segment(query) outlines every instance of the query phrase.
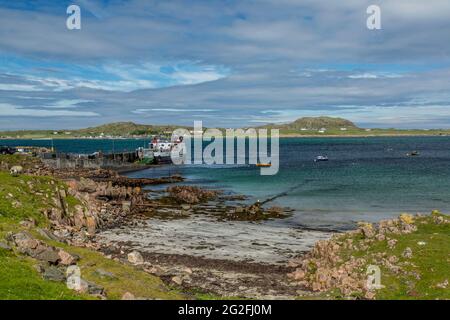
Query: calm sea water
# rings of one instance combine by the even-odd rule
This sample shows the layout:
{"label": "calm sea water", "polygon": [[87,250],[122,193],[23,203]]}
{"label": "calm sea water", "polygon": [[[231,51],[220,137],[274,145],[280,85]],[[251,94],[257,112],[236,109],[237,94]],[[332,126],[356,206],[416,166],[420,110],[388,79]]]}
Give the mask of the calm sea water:
{"label": "calm sea water", "polygon": [[[287,192],[271,204],[292,207],[296,213],[288,219],[269,222],[275,224],[289,224],[316,227],[345,228],[360,220],[376,221],[383,218],[395,216],[403,212],[429,212],[435,208],[448,213],[450,206],[450,137],[380,137],[378,138],[298,138],[280,139],[280,170],[276,176],[261,176],[256,166],[164,166],[133,173],[133,177],[147,177],[178,173],[186,177],[191,184],[224,189],[230,192],[246,194],[251,197],[249,201],[262,200],[282,192]],[[112,150],[112,140],[55,140],[54,144],[58,150],[66,152],[93,152],[101,149],[105,152]],[[132,150],[149,142],[141,140],[115,140],[115,150]],[[50,141],[10,141],[0,141],[0,144],[17,145],[49,145]],[[330,161],[316,163],[312,160],[318,155],[327,155]],[[406,153],[415,150],[421,152],[419,157],[406,157]]]}

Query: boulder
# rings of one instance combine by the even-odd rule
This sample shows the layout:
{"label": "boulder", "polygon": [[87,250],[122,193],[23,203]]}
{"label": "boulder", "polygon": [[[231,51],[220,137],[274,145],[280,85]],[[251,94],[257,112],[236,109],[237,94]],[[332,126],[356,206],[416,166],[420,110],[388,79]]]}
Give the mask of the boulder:
{"label": "boulder", "polygon": [[36,223],[34,219],[30,219],[28,220],[24,220],[19,223],[20,225],[21,226],[27,229],[30,229],[36,226]]}
{"label": "boulder", "polygon": [[55,265],[59,262],[60,258],[60,257],[57,251],[52,248],[48,247],[48,248],[32,256],[35,258],[41,261],[44,261],[49,263]]}
{"label": "boulder", "polygon": [[79,205],[76,206],[75,207],[75,212],[73,218],[75,227],[79,230],[85,226],[86,226],[86,222],[83,207]]}
{"label": "boulder", "polygon": [[121,300],[136,300],[136,298],[132,293],[128,292],[127,292],[122,296]]}
{"label": "boulder", "polygon": [[60,260],[60,264],[67,266],[69,266],[75,264],[79,259],[79,257],[75,255],[73,255],[61,249],[58,251],[58,255]]}
{"label": "boulder", "polygon": [[23,173],[23,167],[21,166],[13,166],[12,168],[11,166],[10,172],[11,176],[17,177],[19,175]]}
{"label": "boulder", "polygon": [[99,296],[104,294],[104,288],[101,286],[91,282],[87,281],[86,280],[87,284],[87,293],[93,295],[99,295]]}
{"label": "boulder", "polygon": [[81,177],[77,187],[78,187],[78,191],[84,192],[93,193],[97,190],[97,184],[92,180]]}
{"label": "boulder", "polygon": [[171,278],[171,281],[176,284],[180,286],[182,285],[183,281],[181,277],[179,276],[175,276]]}
{"label": "boulder", "polygon": [[128,261],[133,264],[137,265],[145,263],[144,262],[144,260],[140,252],[136,251],[134,251],[128,254]]}
{"label": "boulder", "polygon": [[90,216],[86,217],[86,225],[88,232],[89,235],[95,235],[96,231],[96,221],[94,217]]}
{"label": "boulder", "polygon": [[11,251],[12,249],[7,243],[3,242],[0,241],[0,249],[7,250],[7,251]]}
{"label": "boulder", "polygon": [[12,237],[13,241],[17,248],[21,253],[31,253],[31,251],[37,248],[39,244],[40,244],[38,240],[34,239],[29,233],[25,232],[19,232],[19,233],[12,235]]}
{"label": "boulder", "polygon": [[52,281],[62,282],[66,280],[66,278],[64,272],[55,266],[42,266],[44,267],[40,267],[43,269],[42,274],[42,276],[45,280]]}

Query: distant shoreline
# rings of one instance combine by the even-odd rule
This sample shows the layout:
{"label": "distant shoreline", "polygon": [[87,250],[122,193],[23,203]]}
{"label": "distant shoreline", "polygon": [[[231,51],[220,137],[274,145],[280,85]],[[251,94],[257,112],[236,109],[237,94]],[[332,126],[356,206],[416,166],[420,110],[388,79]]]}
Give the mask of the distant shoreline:
{"label": "distant shoreline", "polygon": [[[391,133],[387,134],[368,134],[360,135],[356,134],[340,135],[329,135],[323,134],[319,135],[299,134],[280,134],[279,137],[282,138],[365,138],[388,137],[446,137],[450,136],[450,133],[440,134],[418,134],[404,133],[406,134],[398,133]],[[151,140],[152,137],[101,137],[96,138],[76,137],[10,137],[8,138],[0,138],[0,141],[23,140],[47,141],[54,140],[143,140],[147,139]],[[270,138],[270,135],[267,136]]]}

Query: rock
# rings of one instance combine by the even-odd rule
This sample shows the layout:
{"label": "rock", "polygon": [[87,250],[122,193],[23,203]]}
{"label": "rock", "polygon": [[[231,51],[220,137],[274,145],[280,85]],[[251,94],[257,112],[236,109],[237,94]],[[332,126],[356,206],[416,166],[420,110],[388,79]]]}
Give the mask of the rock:
{"label": "rock", "polygon": [[187,210],[186,211],[191,209],[191,206],[188,204],[182,204],[181,207],[183,210]]}
{"label": "rock", "polygon": [[435,286],[438,288],[443,289],[447,289],[447,288],[449,284],[449,282],[447,278],[446,280],[441,283],[439,283]]}
{"label": "rock", "polygon": [[153,266],[149,268],[144,268],[144,271],[157,276],[161,276],[165,275],[166,271],[160,267],[156,266]]}
{"label": "rock", "polygon": [[131,201],[123,201],[122,204],[122,211],[126,213],[129,213],[131,210]]}
{"label": "rock", "polygon": [[133,264],[137,265],[145,263],[144,262],[144,260],[140,252],[136,251],[134,251],[128,254],[128,261]]}
{"label": "rock", "polygon": [[375,231],[373,225],[374,224],[368,223],[360,223],[359,225],[359,229],[366,239],[367,238],[373,238],[375,235]]}
{"label": "rock", "polygon": [[59,256],[57,251],[49,247],[43,251],[33,256],[35,258],[42,261],[48,262],[48,263],[56,265],[60,259],[60,256]]}
{"label": "rock", "polygon": [[181,286],[183,282],[182,278],[179,276],[175,276],[171,278],[171,281],[175,283],[176,284]]}
{"label": "rock", "polygon": [[7,250],[7,251],[11,251],[12,249],[7,243],[3,242],[0,241],[0,249]]}
{"label": "rock", "polygon": [[36,226],[36,223],[34,219],[30,219],[28,220],[24,220],[19,223],[20,225],[21,226],[25,228],[30,229]]}
{"label": "rock", "polygon": [[404,213],[400,215],[399,218],[400,221],[406,224],[412,224],[414,223],[414,219],[412,215]]}
{"label": "rock", "polygon": [[67,284],[68,288],[76,291],[81,293],[85,293],[98,296],[103,296],[104,294],[104,289],[103,287],[89,281],[85,280],[81,278],[79,273],[79,269],[75,268],[74,268],[69,271],[69,268],[67,274],[71,273],[72,271],[72,275],[68,275]]}
{"label": "rock", "polygon": [[12,235],[13,242],[21,253],[28,253],[30,254],[32,250],[36,249],[40,243],[39,242],[39,241],[33,238],[29,233],[25,232],[19,232],[19,233]]}
{"label": "rock", "polygon": [[43,268],[43,273],[42,275],[45,280],[61,282],[65,281],[66,279],[64,272],[55,266],[46,266],[41,268]]}
{"label": "rock", "polygon": [[187,274],[192,274],[193,272],[191,268],[187,267],[183,269],[183,272]]}
{"label": "rock", "polygon": [[244,212],[244,208],[242,206],[238,206],[235,208],[235,212],[238,213],[243,213]]}
{"label": "rock", "polygon": [[40,235],[44,238],[49,240],[53,240],[57,241],[60,240],[59,238],[53,235],[50,231],[46,229],[36,228],[36,230],[39,234]]}
{"label": "rock", "polygon": [[94,193],[97,189],[97,185],[93,180],[84,178],[85,177],[81,177],[79,182],[77,186],[78,187],[78,191],[83,192]]}
{"label": "rock", "polygon": [[88,287],[87,293],[88,293],[92,295],[96,295],[100,296],[104,294],[104,288],[101,286],[91,282],[87,281],[86,280]]}
{"label": "rock", "polygon": [[23,173],[23,167],[21,166],[13,166],[12,168],[11,166],[10,172],[11,176],[17,177],[19,175]]}
{"label": "rock", "polygon": [[132,293],[128,292],[127,292],[122,296],[121,300],[136,300],[136,298]]}
{"label": "rock", "polygon": [[112,280],[117,279],[117,278],[113,273],[106,271],[102,269],[98,269],[94,272],[101,278],[104,278]]}
{"label": "rock", "polygon": [[96,231],[96,222],[94,217],[89,216],[87,217],[86,218],[86,224],[89,236],[90,235],[95,235]]}
{"label": "rock", "polygon": [[192,186],[173,186],[166,189],[171,198],[180,203],[189,204],[191,205],[210,200],[214,198],[218,195],[218,191],[202,189],[198,187]]}
{"label": "rock", "polygon": [[404,258],[408,258],[408,259],[412,258],[412,249],[408,247],[407,247],[402,254],[402,255]]}
{"label": "rock", "polygon": [[53,231],[53,235],[52,236],[58,240],[56,241],[61,241],[63,240],[71,237],[71,233],[66,229],[59,229],[61,230],[57,230]]}
{"label": "rock", "polygon": [[58,251],[58,255],[60,260],[60,264],[67,266],[69,266],[75,264],[79,259],[79,257],[71,254],[61,249]]}
{"label": "rock", "polygon": [[389,249],[393,249],[397,243],[398,241],[394,239],[390,239],[389,241],[388,239],[388,245]]}
{"label": "rock", "polygon": [[84,210],[82,206],[78,205],[75,207],[75,211],[73,219],[74,219],[74,223],[75,227],[79,230],[85,226],[86,224],[86,222],[84,214]]}

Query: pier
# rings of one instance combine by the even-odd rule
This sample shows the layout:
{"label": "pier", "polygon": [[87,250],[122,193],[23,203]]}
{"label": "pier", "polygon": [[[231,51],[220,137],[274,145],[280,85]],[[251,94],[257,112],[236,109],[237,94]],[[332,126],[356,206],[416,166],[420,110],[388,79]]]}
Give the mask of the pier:
{"label": "pier", "polygon": [[69,168],[83,168],[106,169],[114,169],[132,166],[138,161],[140,160],[137,150],[132,152],[119,152],[104,154],[100,153],[88,154],[79,154],[57,153],[40,153],[36,155],[43,160],[43,162],[51,167],[60,169]]}

